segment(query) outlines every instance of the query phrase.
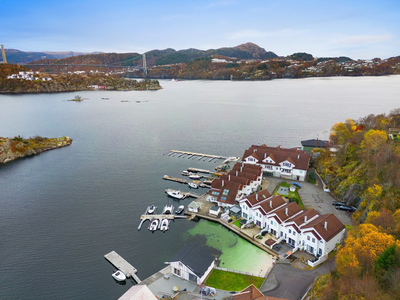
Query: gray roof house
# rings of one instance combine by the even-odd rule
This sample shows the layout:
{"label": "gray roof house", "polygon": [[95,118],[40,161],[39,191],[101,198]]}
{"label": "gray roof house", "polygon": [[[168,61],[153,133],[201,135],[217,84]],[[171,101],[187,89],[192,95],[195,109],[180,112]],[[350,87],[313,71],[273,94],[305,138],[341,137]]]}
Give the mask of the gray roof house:
{"label": "gray roof house", "polygon": [[213,255],[207,251],[197,243],[190,243],[184,245],[174,256],[169,262],[166,262],[171,265],[171,270],[174,275],[186,280],[193,282],[200,285],[206,278],[212,270],[214,266],[215,259]]}

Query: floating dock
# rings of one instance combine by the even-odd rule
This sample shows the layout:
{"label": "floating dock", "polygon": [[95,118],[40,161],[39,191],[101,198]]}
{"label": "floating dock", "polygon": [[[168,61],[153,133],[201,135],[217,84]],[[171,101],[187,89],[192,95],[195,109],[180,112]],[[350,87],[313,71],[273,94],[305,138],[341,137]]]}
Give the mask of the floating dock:
{"label": "floating dock", "polygon": [[[188,184],[193,181],[190,180],[182,179],[174,177],[168,176],[169,175],[164,175],[163,178],[164,180],[168,180],[176,182],[186,184]],[[206,181],[209,183],[200,183],[196,180],[192,180],[200,187],[205,188],[210,188],[210,181]],[[180,192],[183,194],[184,194],[184,192]],[[196,198],[198,197],[200,196],[196,196]]]}
{"label": "floating dock", "polygon": [[114,251],[111,251],[111,252],[105,255],[104,257],[113,265],[126,275],[127,279],[128,278],[132,277],[138,284],[142,281],[136,276],[137,270],[130,264],[118,254]]}
{"label": "floating dock", "polygon": [[[189,192],[185,192],[181,191],[179,192],[184,195],[184,196],[183,200],[184,199],[188,197],[199,198],[200,196],[200,195],[193,193]],[[171,189],[166,189],[165,191],[166,193],[168,192],[172,192],[176,190]]]}
{"label": "floating dock", "polygon": [[189,156],[186,158],[192,158],[190,157],[196,156],[200,157],[199,160],[200,160],[203,158],[209,158],[210,163],[213,159],[226,159],[227,157],[216,155],[206,154],[198,153],[187,151],[174,150],[170,150],[170,153],[167,155],[170,156],[174,154],[178,154],[178,157],[181,157],[187,155]]}
{"label": "floating dock", "polygon": [[212,173],[211,171],[202,169],[194,168],[191,167],[186,170],[189,172],[196,173],[200,172],[198,173],[203,173],[208,174]]}

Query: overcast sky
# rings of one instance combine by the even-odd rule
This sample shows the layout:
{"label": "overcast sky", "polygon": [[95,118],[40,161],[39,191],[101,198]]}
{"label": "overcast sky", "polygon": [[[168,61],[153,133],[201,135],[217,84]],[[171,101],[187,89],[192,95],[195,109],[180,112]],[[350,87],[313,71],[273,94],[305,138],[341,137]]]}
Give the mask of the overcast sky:
{"label": "overcast sky", "polygon": [[172,48],[176,50],[192,48],[204,50],[225,47],[233,47],[246,42],[253,42],[268,51],[272,51],[281,56],[285,56],[296,52],[308,52],[316,57],[333,56],[348,56],[354,59],[386,58],[400,55],[400,0],[353,0],[319,1],[225,0],[204,1],[145,0],[141,1],[117,0],[110,1],[102,0],[0,0],[0,44],[4,44],[5,48],[26,51],[124,52],[137,52],[142,53],[150,50]]}

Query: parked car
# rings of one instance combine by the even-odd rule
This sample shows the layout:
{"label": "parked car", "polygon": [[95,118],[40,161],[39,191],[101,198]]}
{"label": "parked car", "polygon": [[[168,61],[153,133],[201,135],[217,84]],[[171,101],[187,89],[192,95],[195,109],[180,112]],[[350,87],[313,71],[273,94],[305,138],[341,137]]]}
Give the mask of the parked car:
{"label": "parked car", "polygon": [[301,188],[301,185],[299,183],[295,182],[292,184],[296,186],[299,188]]}
{"label": "parked car", "polygon": [[351,206],[351,207],[346,205],[342,205],[340,206],[336,206],[336,210],[337,209],[348,211],[354,211],[358,210],[356,208]]}
{"label": "parked car", "polygon": [[261,234],[263,236],[264,236],[269,232],[267,231],[262,231]]}
{"label": "parked car", "polygon": [[281,249],[281,245],[277,244],[273,245],[272,249],[273,247],[273,249],[278,251],[279,250]]}
{"label": "parked car", "polygon": [[334,201],[333,200],[332,205],[336,206],[337,209],[337,206],[346,206],[346,203],[344,202]]}
{"label": "parked car", "polygon": [[330,189],[329,188],[325,188],[324,191],[325,192],[329,193],[330,191]]}

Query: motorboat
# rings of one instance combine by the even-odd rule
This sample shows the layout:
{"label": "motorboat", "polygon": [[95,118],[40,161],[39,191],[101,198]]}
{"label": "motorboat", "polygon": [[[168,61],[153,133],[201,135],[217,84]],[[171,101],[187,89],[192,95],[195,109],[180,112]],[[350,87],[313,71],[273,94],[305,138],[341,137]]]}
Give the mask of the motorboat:
{"label": "motorboat", "polygon": [[122,272],[117,270],[112,273],[112,277],[117,281],[122,282],[126,280],[126,275]]}
{"label": "motorboat", "polygon": [[184,209],[184,205],[180,205],[176,211],[174,212],[177,214],[181,214],[182,213]]}
{"label": "motorboat", "polygon": [[156,206],[152,205],[148,207],[147,210],[147,214],[154,214],[156,209]]}
{"label": "motorboat", "polygon": [[161,222],[160,230],[164,232],[167,230],[168,230],[169,226],[169,220],[167,219],[163,219]]}
{"label": "motorboat", "polygon": [[191,173],[186,170],[185,170],[183,171],[182,171],[181,175],[185,176],[189,176],[190,174]]}
{"label": "motorboat", "polygon": [[173,206],[171,205],[166,205],[164,208],[162,215],[163,214],[172,214],[173,212]]}
{"label": "motorboat", "polygon": [[149,225],[149,230],[154,232],[155,231],[157,230],[159,224],[159,220],[157,219],[153,219],[151,222],[150,227]]}
{"label": "motorboat", "polygon": [[174,82],[178,82],[178,80],[174,78],[170,81]]}
{"label": "motorboat", "polygon": [[171,197],[178,199],[182,199],[186,196],[184,195],[178,190],[172,190],[170,191],[171,190],[167,191],[167,194]]}
{"label": "motorboat", "polygon": [[195,188],[196,189],[200,187],[196,184],[197,183],[192,182],[188,183],[188,184],[190,188]]}
{"label": "motorboat", "polygon": [[203,176],[196,174],[190,173],[189,176],[190,179],[199,179]]}

